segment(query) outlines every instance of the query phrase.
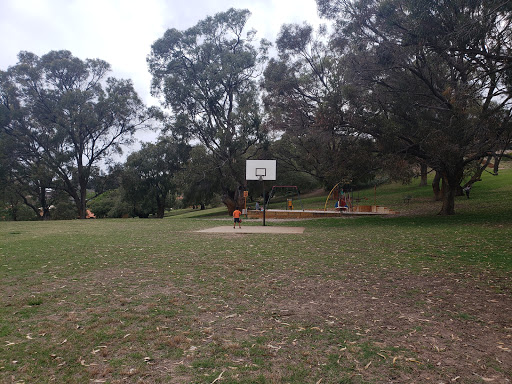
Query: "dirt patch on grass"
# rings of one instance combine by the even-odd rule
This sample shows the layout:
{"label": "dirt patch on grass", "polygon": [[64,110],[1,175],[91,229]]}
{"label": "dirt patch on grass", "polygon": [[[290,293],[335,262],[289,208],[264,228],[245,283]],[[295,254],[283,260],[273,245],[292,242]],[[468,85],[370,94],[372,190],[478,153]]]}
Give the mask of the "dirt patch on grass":
{"label": "dirt patch on grass", "polygon": [[[228,340],[233,344],[259,346],[260,351],[252,352],[249,347],[245,347],[245,364],[255,363],[250,353],[263,354],[269,366],[264,372],[267,378],[273,377],[276,382],[285,382],[294,375],[289,371],[289,364],[293,362],[304,369],[303,382],[313,382],[322,378],[328,383],[340,376],[349,382],[401,383],[454,382],[471,383],[485,382],[508,383],[512,372],[512,324],[511,320],[512,302],[508,294],[496,292],[473,281],[461,281],[449,276],[422,276],[393,272],[377,275],[355,269],[346,272],[339,278],[299,277],[289,270],[286,276],[269,276],[258,282],[260,297],[238,295],[225,302],[225,306],[202,314],[198,321],[200,327],[215,337],[207,349],[214,350]],[[246,308],[243,312],[232,312],[237,307]],[[279,367],[280,375],[269,369]],[[232,363],[239,361],[232,355]]]}
{"label": "dirt patch on grass", "polygon": [[[362,374],[378,382],[387,381],[402,382],[452,379],[468,382],[478,376],[504,382],[510,372],[510,314],[512,310],[512,303],[502,295],[476,289],[467,285],[454,285],[443,279],[413,276],[398,276],[394,274],[379,282],[351,277],[347,282],[314,280],[297,282],[296,287],[286,289],[283,293],[284,300],[278,300],[274,303],[277,318],[286,318],[288,323],[292,322],[305,325],[314,325],[322,331],[348,330],[355,339],[355,344],[372,344],[380,348],[381,353],[370,357],[351,356],[355,365],[368,371]],[[381,369],[371,369],[370,362],[383,364]],[[408,366],[403,372],[393,369],[397,364]]]}
{"label": "dirt patch on grass", "polygon": [[[2,360],[0,377],[30,378],[31,361],[15,360],[24,367],[12,375],[5,374],[18,352],[31,350],[44,357],[45,371],[53,381],[77,380],[99,382],[187,383],[192,382],[331,383],[508,383],[512,374],[512,302],[509,276],[473,273],[415,273],[405,270],[347,263],[338,268],[323,267],[314,274],[295,267],[274,265],[263,267],[256,262],[242,265],[233,260],[196,260],[177,269],[176,265],[160,263],[158,269],[149,262],[102,269],[83,274],[82,279],[56,279],[33,288],[42,299],[29,321],[23,313],[27,306],[11,302],[17,329],[16,335],[9,338],[11,361]],[[66,370],[75,376],[66,376]]]}

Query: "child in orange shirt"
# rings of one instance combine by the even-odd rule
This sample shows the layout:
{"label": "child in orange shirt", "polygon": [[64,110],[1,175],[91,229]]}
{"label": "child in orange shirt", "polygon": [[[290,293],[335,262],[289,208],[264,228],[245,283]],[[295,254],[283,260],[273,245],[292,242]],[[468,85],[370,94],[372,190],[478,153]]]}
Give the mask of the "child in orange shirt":
{"label": "child in orange shirt", "polygon": [[240,229],[241,227],[241,218],[240,218],[242,213],[237,207],[233,213],[234,223],[233,229],[234,228],[235,228],[237,222],[239,226]]}

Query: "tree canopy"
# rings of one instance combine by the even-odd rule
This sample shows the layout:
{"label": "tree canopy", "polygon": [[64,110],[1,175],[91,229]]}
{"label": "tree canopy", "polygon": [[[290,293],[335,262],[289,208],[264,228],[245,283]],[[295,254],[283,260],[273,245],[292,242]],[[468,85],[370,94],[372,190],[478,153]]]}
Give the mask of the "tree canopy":
{"label": "tree canopy", "polygon": [[266,138],[262,129],[257,78],[264,60],[267,43],[262,43],[260,50],[253,46],[256,31],[249,31],[244,35],[245,27],[250,11],[230,9],[200,21],[194,26],[184,31],[170,29],[165,32],[164,36],[154,43],[148,60],[150,72],[153,76],[152,91],[154,95],[163,96],[165,107],[170,107],[175,115],[173,126],[174,133],[186,139],[199,140],[213,157],[212,170],[223,182],[224,202],[233,209],[236,203],[238,187],[244,183],[244,159],[253,154],[257,144]]}
{"label": "tree canopy", "polygon": [[365,106],[359,113],[363,129],[388,150],[425,161],[430,167],[439,172],[447,188],[441,214],[454,214],[454,197],[463,177],[465,167],[503,150],[510,142],[511,97],[510,88],[510,54],[512,47],[510,3],[498,1],[445,1],[389,0],[383,1],[317,0],[321,14],[336,20],[337,26],[334,42],[339,54],[348,55],[353,73],[354,84],[360,86],[361,94],[353,102]]}
{"label": "tree canopy", "polygon": [[265,107],[268,114],[266,121],[270,129],[281,134],[276,146],[278,159],[289,168],[315,176],[326,187],[331,187],[342,180],[350,180],[356,182],[371,179],[373,175],[373,164],[371,153],[373,144],[369,136],[362,134],[352,125],[350,117],[349,100],[346,95],[351,90],[346,77],[344,58],[336,56],[325,41],[326,31],[322,29],[317,37],[310,25],[302,25],[283,25],[277,40],[279,57],[270,61],[264,73]]}
{"label": "tree canopy", "polygon": [[[134,208],[137,203],[143,216],[154,211],[161,217],[171,192],[180,190],[184,202],[204,204],[218,194],[232,213],[246,187],[245,159],[276,158],[288,181],[295,174],[307,185],[314,178],[327,188],[341,181],[365,183],[384,173],[396,179],[410,179],[414,164],[436,171],[435,183],[444,185],[442,215],[455,214],[455,196],[464,184],[474,183],[493,158],[495,175],[512,142],[512,2],[495,0],[316,0],[320,15],[333,21],[333,29],[322,26],[316,31],[307,24],[283,25],[276,41],[276,55],[268,61],[269,41],[256,42],[256,31],[245,29],[251,12],[232,8],[204,19],[186,30],[169,29],[153,43],[147,62],[152,78],[151,91],[170,113],[163,133],[166,139],[155,144],[147,143],[116,170],[115,185],[120,190],[111,199],[128,199]],[[97,166],[131,141],[136,130],[149,125],[156,114],[146,108],[135,92],[131,81],[110,77],[111,66],[101,59],[78,59],[68,51],[52,51],[41,57],[29,52],[20,52],[18,64],[0,73],[0,175],[4,199],[10,199],[13,207],[21,201],[46,218],[57,194],[47,194],[47,190],[66,192],[73,200],[80,217],[86,216],[87,189],[92,186],[102,193],[108,179]],[[474,172],[467,182],[468,169]]]}
{"label": "tree canopy", "polygon": [[19,158],[20,162],[43,164],[52,180],[58,180],[58,187],[67,192],[74,200],[80,217],[84,218],[86,214],[86,196],[88,184],[95,165],[113,153],[120,151],[122,144],[129,144],[135,131],[149,120],[150,115],[135,91],[131,81],[107,76],[110,71],[110,64],[98,59],[79,60],[68,51],[53,51],[40,57],[28,52],[20,52],[18,64],[10,68],[3,83],[3,93],[10,96],[9,103],[4,104],[8,118],[3,128],[6,133],[15,139],[18,152],[24,156]]}
{"label": "tree canopy", "polygon": [[160,138],[156,144],[145,143],[140,150],[131,154],[127,159],[123,176],[123,187],[128,200],[132,203],[136,211],[134,214],[144,217],[156,213],[156,217],[164,218],[165,208],[169,207],[170,194],[176,192],[176,176],[186,163],[190,149],[187,145],[176,142],[169,138]]}

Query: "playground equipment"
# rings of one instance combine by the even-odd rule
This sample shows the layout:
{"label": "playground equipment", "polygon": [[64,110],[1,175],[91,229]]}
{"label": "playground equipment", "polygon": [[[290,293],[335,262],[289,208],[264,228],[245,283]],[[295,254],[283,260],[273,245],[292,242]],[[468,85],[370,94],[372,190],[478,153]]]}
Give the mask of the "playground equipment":
{"label": "playground equipment", "polygon": [[348,185],[345,180],[336,184],[331,190],[326,200],[324,207],[324,211],[326,211],[329,200],[334,191],[338,188],[337,195],[337,199],[335,205],[335,209],[342,211],[348,211],[348,212],[352,211],[352,188],[346,188],[344,189],[339,187],[341,183],[341,185]]}

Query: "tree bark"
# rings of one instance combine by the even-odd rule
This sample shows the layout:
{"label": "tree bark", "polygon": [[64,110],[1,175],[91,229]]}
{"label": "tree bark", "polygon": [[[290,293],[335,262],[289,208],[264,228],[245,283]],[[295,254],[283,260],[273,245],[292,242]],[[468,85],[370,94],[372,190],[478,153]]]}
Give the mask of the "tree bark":
{"label": "tree bark", "polygon": [[455,198],[457,195],[459,189],[461,189],[460,184],[463,178],[464,167],[464,163],[465,162],[461,161],[451,169],[442,171],[442,175],[443,195],[443,204],[439,215],[455,215]]}
{"label": "tree bark", "polygon": [[80,192],[80,201],[78,201],[79,217],[81,219],[85,219],[86,217],[86,210],[87,212],[86,205],[86,200],[87,192],[86,188],[81,187]]}
{"label": "tree bark", "polygon": [[165,188],[157,188],[157,192],[155,198],[156,198],[156,202],[157,208],[156,217],[160,219],[164,218],[167,199],[167,198],[169,191]]}
{"label": "tree bark", "polygon": [[455,197],[457,194],[457,189],[458,185],[452,186],[453,185],[448,185],[444,192],[443,197],[443,203],[440,213],[439,211],[439,215],[454,215],[455,213]]}
{"label": "tree bark", "polygon": [[434,194],[434,201],[442,201],[443,199],[444,191],[442,187],[440,187],[440,183],[442,178],[440,172],[436,171],[432,184],[432,186]]}
{"label": "tree bark", "polygon": [[499,168],[500,162],[502,158],[502,156],[505,151],[503,150],[500,155],[497,155],[494,157],[493,172],[494,175],[498,175]]}
{"label": "tree bark", "polygon": [[164,218],[165,210],[165,198],[163,199],[157,198],[157,218]]}
{"label": "tree bark", "polygon": [[242,196],[242,194],[240,194],[240,189],[238,189],[234,191],[226,191],[223,196],[222,199],[223,204],[225,204],[227,208],[228,212],[229,215],[233,215],[232,214],[236,208],[242,209],[244,204],[244,200]]}
{"label": "tree bark", "polygon": [[236,202],[233,198],[226,194],[224,194],[222,200],[223,204],[226,206],[229,215],[232,215],[236,207]]}
{"label": "tree bark", "polygon": [[427,186],[427,173],[428,171],[427,164],[422,162],[421,164],[420,162],[420,183],[419,185],[420,187]]}

